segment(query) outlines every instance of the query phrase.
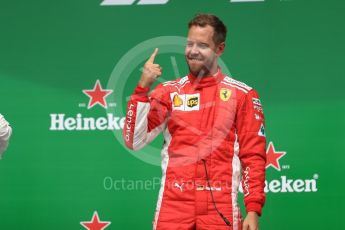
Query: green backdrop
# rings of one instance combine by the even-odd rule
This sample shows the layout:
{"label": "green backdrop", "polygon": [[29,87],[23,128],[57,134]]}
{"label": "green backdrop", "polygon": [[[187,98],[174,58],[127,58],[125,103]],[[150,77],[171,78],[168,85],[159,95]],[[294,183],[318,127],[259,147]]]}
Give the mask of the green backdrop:
{"label": "green backdrop", "polygon": [[[260,223],[263,230],[290,229],[342,229],[342,214],[345,207],[344,191],[345,159],[344,135],[345,123],[344,65],[345,55],[345,40],[344,21],[345,3],[340,1],[272,0],[257,2],[239,2],[224,0],[177,0],[163,1],[159,4],[146,4],[142,1],[127,1],[129,5],[115,5],[116,1],[75,1],[1,1],[0,6],[0,111],[13,126],[13,134],[9,147],[0,163],[0,229],[85,229],[79,222],[90,220],[94,212],[98,212],[100,220],[112,222],[106,229],[150,229],[158,193],[161,170],[157,165],[162,138],[160,137],[141,152],[133,153],[124,148],[120,128],[123,119],[126,100],[136,85],[144,59],[157,45],[161,50],[156,60],[164,68],[163,79],[168,80],[187,73],[180,41],[187,33],[187,23],[197,11],[217,14],[227,25],[229,30],[226,51],[222,57],[224,64],[235,78],[245,82],[259,91],[265,112],[267,140],[273,143],[276,152],[286,152],[283,156],[275,162],[279,167],[267,166],[267,200]],[[82,91],[94,88],[98,79],[103,89],[114,90],[106,99],[107,109],[98,104],[88,109],[89,97]],[[83,125],[77,129],[78,118],[82,122],[84,117],[97,124],[94,130]],[[63,116],[64,121],[54,123],[54,117]]]}

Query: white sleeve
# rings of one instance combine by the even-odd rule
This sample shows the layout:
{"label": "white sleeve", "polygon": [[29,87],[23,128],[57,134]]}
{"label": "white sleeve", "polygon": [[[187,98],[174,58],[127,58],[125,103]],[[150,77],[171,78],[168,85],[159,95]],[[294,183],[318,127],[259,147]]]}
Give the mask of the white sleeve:
{"label": "white sleeve", "polygon": [[0,113],[0,158],[1,160],[2,155],[6,149],[8,145],[9,140],[12,132],[12,130],[9,124]]}

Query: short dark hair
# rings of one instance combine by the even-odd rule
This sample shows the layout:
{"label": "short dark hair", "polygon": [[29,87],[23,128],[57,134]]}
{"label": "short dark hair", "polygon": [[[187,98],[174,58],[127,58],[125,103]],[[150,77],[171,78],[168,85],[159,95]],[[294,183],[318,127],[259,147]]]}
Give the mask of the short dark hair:
{"label": "short dark hair", "polygon": [[192,26],[197,26],[204,27],[208,25],[214,28],[214,34],[213,39],[216,45],[217,45],[226,40],[226,37],[227,29],[225,25],[217,16],[210,14],[197,14],[188,24],[188,26],[189,30]]}

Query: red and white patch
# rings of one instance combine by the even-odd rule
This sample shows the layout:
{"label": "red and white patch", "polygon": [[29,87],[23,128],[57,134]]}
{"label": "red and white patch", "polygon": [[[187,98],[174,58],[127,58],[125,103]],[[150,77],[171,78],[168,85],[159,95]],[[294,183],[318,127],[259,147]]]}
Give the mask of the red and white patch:
{"label": "red and white patch", "polygon": [[93,215],[91,220],[89,221],[83,221],[79,223],[85,228],[89,230],[103,230],[111,224],[111,222],[109,221],[100,221],[99,216],[97,211],[95,211]]}
{"label": "red and white patch", "polygon": [[101,105],[103,108],[107,108],[107,104],[105,98],[110,95],[113,91],[114,90],[103,89],[101,85],[99,80],[97,80],[95,84],[93,89],[91,89],[83,90],[83,93],[89,97],[88,110],[97,104]]}
{"label": "red and white patch", "polygon": [[280,151],[276,151],[274,147],[273,142],[270,142],[267,149],[266,154],[266,168],[270,167],[270,166],[274,168],[279,171],[281,170],[280,163],[279,164],[279,159],[281,159],[286,153],[287,152]]}

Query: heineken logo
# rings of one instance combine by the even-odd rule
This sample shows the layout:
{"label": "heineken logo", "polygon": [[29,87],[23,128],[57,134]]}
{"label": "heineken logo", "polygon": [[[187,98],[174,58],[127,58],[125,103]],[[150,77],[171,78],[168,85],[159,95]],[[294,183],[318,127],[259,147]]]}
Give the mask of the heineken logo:
{"label": "heineken logo", "polygon": [[99,215],[97,211],[94,211],[94,213],[91,220],[89,221],[81,221],[80,224],[85,228],[83,229],[92,230],[97,230],[95,229],[103,230],[112,223],[109,221],[101,221]]}
{"label": "heineken logo", "polygon": [[272,167],[278,171],[281,171],[281,167],[279,161],[286,153],[287,152],[280,151],[276,151],[274,146],[273,142],[269,142],[269,144],[266,153],[266,168],[271,167]]}
{"label": "heineken logo", "polygon": [[105,117],[100,117],[96,118],[90,117],[84,117],[79,113],[74,117],[69,117],[64,114],[50,114],[51,120],[51,125],[49,130],[56,131],[65,131],[63,130],[71,131],[75,131],[96,130],[118,130],[123,129],[124,125],[125,118],[116,117],[112,114],[109,114]]}
{"label": "heineken logo", "polygon": [[[310,193],[318,191],[317,184],[319,178],[319,174],[315,174],[310,178],[305,179],[299,178],[292,178],[284,173],[286,175],[281,175],[271,180],[266,180],[264,189],[265,193],[292,193],[296,192],[299,193],[303,192]],[[282,171],[286,172],[290,169],[290,165],[281,165],[280,160],[288,153],[285,151],[279,151],[275,149],[273,142],[269,142],[266,152],[266,176],[274,172],[280,172]],[[247,178],[247,170],[244,170],[243,175],[242,184],[243,185],[239,187],[239,191],[245,195],[248,193]],[[273,171],[269,170],[269,168],[273,168]]]}
{"label": "heineken logo", "polygon": [[[81,112],[70,116],[65,113],[51,113],[50,116],[50,125],[49,130],[54,131],[82,131],[105,130],[120,130],[124,128],[125,117],[117,117],[112,113],[108,113],[103,116],[96,117],[90,116],[84,116]],[[100,80],[97,79],[92,88],[81,90],[81,91],[85,96],[85,102],[79,103],[79,108],[84,109],[84,113],[90,113],[87,111],[96,108],[101,108],[105,109],[116,106],[116,103],[108,103],[106,98],[113,93],[113,90],[103,88],[101,84]],[[86,103],[87,99],[89,103]]]}
{"label": "heineken logo", "polygon": [[113,92],[113,90],[105,89],[103,89],[99,80],[97,80],[93,88],[94,89],[89,89],[83,90],[83,93],[89,97],[88,109],[89,109],[98,104],[104,108],[107,108],[107,103],[105,99],[108,96]]}
{"label": "heineken logo", "polygon": [[[318,174],[314,174],[313,178],[307,179],[295,179],[289,178],[285,175],[280,177],[279,179],[267,180],[265,182],[265,187],[264,189],[265,193],[293,193],[298,192],[296,193],[304,192],[308,193],[317,192],[318,190],[317,186]],[[244,187],[246,192],[244,193],[242,186],[239,187],[239,191],[242,193],[247,194],[246,187],[244,184],[243,187]]]}
{"label": "heineken logo", "polygon": [[285,176],[281,176],[278,180],[265,181],[265,189],[264,189],[266,193],[270,192],[274,193],[283,192],[281,193],[292,192],[317,192],[317,182],[318,174],[314,175],[313,179],[290,179]]}

